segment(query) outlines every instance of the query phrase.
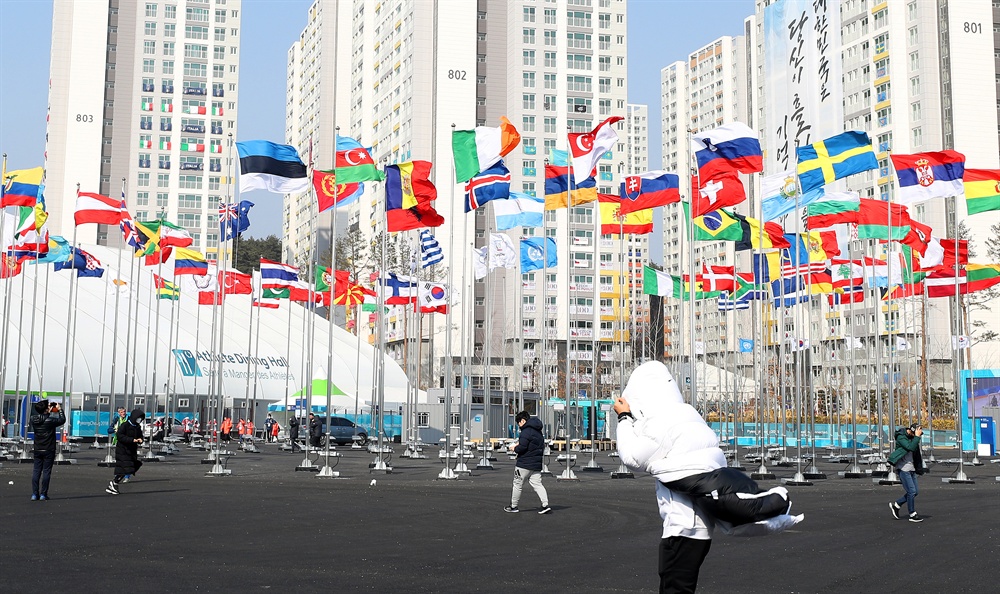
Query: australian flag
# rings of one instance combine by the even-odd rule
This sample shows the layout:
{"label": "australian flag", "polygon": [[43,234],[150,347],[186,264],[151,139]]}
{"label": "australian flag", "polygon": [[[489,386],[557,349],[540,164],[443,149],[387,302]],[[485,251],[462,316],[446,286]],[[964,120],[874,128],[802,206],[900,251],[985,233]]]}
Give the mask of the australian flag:
{"label": "australian flag", "polygon": [[237,204],[234,203],[230,204],[220,203],[219,212],[220,236],[222,241],[227,241],[247,230],[250,225],[248,214],[254,203],[245,200]]}

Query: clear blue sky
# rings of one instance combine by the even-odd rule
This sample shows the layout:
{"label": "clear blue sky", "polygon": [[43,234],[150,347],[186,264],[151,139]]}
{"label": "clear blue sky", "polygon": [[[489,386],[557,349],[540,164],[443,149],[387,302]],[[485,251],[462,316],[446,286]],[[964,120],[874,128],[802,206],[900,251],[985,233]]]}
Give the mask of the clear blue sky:
{"label": "clear blue sky", "polygon": [[[754,0],[628,0],[629,102],[649,105],[650,167],[657,168],[660,162],[659,109],[659,71],[667,64],[685,58],[688,53],[721,36],[742,34],[742,20],[753,12]],[[44,0],[0,0],[0,21],[3,25],[0,43],[0,150],[8,154],[8,166],[12,169],[35,167],[43,162],[52,7],[51,2]],[[309,0],[243,0],[239,127],[240,140],[257,138],[281,141],[284,136],[286,53],[305,25]],[[244,196],[257,204],[251,215],[252,224],[249,236],[281,235],[281,198],[275,195],[255,192]]]}

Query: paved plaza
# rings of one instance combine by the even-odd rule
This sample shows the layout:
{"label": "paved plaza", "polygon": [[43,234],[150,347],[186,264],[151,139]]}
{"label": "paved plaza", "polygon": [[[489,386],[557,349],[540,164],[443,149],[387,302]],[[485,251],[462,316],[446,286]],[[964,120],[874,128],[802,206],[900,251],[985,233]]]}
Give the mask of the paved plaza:
{"label": "paved plaza", "polygon": [[[654,501],[652,479],[611,480],[617,460],[598,453],[604,473],[578,472],[579,483],[544,479],[554,512],[539,516],[534,492],[525,489],[519,514],[506,514],[513,463],[500,453],[492,471],[476,471],[455,481],[435,480],[441,466],[434,446],[427,460],[392,458],[392,475],[369,474],[370,453],[341,448],[340,479],[324,479],[293,469],[302,458],[265,444],[259,454],[240,453],[229,460],[230,478],[206,478],[203,452],[185,448],[161,462],[147,464],[117,498],[103,492],[112,470],[96,466],[106,451],[86,449],[75,455],[78,464],[54,468],[49,502],[30,502],[31,465],[7,460],[0,469],[0,579],[3,592],[190,591],[223,592],[285,591],[398,592],[655,592],[657,544],[661,528]],[[766,538],[740,539],[717,535],[701,575],[700,592],[994,592],[1000,579],[997,541],[1000,536],[1000,465],[987,464],[966,470],[975,485],[944,485],[940,480],[955,469],[942,464],[920,479],[918,511],[928,519],[919,525],[892,519],[886,504],[902,489],[836,477],[840,465],[820,464],[830,477],[810,487],[791,487],[795,511],[807,516],[792,532]],[[779,478],[793,476],[795,468],[773,468]],[[552,459],[550,470],[562,470]]]}

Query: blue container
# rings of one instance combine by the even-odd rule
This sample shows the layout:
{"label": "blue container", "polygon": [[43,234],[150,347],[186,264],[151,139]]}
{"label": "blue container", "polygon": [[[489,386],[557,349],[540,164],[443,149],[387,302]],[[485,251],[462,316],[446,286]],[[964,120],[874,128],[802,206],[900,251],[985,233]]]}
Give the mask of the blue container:
{"label": "blue container", "polygon": [[979,444],[984,445],[989,445],[989,455],[992,456],[996,454],[996,426],[993,417],[978,417],[976,419],[979,429]]}

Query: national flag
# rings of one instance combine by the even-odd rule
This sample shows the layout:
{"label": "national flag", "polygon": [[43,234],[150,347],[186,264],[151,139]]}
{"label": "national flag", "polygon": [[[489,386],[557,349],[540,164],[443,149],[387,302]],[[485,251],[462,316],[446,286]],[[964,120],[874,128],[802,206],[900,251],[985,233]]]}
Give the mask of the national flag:
{"label": "national flag", "polygon": [[771,280],[771,293],[774,300],[773,304],[775,308],[782,307],[790,307],[794,305],[808,301],[810,296],[809,293],[805,288],[805,281],[797,276],[792,278]]}
{"label": "national flag", "polygon": [[237,204],[233,203],[228,204],[220,202],[219,213],[220,237],[222,241],[227,241],[246,231],[250,225],[248,214],[254,203],[247,200],[243,200]]}
{"label": "national flag", "polygon": [[262,299],[290,299],[290,288],[286,288],[281,289],[275,288],[266,288],[261,290]]}
{"label": "national flag", "polygon": [[220,116],[224,115],[224,108],[220,105],[214,105],[214,103],[211,109],[211,115],[216,116]]}
{"label": "national flag", "polygon": [[171,141],[167,140],[161,140],[159,143],[159,150],[170,150],[172,149],[172,145]]}
{"label": "national flag", "polygon": [[903,272],[905,268],[901,252],[892,252],[887,254],[885,260],[881,260],[868,257],[863,258],[862,263],[862,268],[866,281],[869,286],[880,287],[886,287],[903,283]]}
{"label": "national flag", "polygon": [[692,190],[692,216],[700,216],[706,213],[720,208],[738,205],[746,200],[745,190],[743,185],[735,171],[717,171],[710,177],[696,176],[692,178],[693,185]]}
{"label": "national flag", "polygon": [[272,298],[262,297],[264,296],[258,297],[254,296],[252,300],[251,306],[272,309],[278,309],[280,306],[280,300]]}
{"label": "national flag", "polygon": [[113,225],[119,224],[121,217],[121,202],[122,201],[98,194],[78,191],[74,216],[75,225],[91,223]]}
{"label": "national flag", "polygon": [[965,335],[952,335],[952,346],[953,350],[957,350],[966,349],[970,348],[971,342],[969,336]]}
{"label": "national flag", "polygon": [[953,150],[912,154],[890,154],[898,181],[897,201],[901,204],[907,205],[935,198],[942,198],[963,195],[963,177],[965,166],[965,156]]}
{"label": "national flag", "polygon": [[[37,259],[40,255],[47,253],[49,244],[48,232],[44,230],[40,233],[32,228],[22,234],[15,234],[13,243],[7,247],[11,253],[20,261]],[[30,220],[33,220],[32,209],[23,207],[19,207],[25,217]]]}
{"label": "national flag", "polygon": [[416,301],[416,305],[420,313],[447,313],[450,295],[447,285],[432,281],[421,281],[418,287],[418,296]]}
{"label": "national flag", "polygon": [[760,220],[732,213],[733,217],[740,221],[742,237],[736,244],[735,250],[743,250],[761,248],[766,249],[790,247],[790,243],[784,238],[784,231],[778,223],[772,222],[765,222],[762,226]]}
{"label": "national flag", "polygon": [[509,236],[502,233],[491,233],[488,239],[488,244],[478,249],[473,249],[474,274],[476,279],[484,278],[490,272],[498,268],[516,268],[518,263],[518,250]]}
{"label": "national flag", "polygon": [[830,259],[830,266],[832,283],[835,288],[842,288],[862,285],[864,280],[864,272],[862,266],[857,261],[846,259]]}
{"label": "national flag", "polygon": [[632,212],[622,216],[620,211],[621,199],[617,196],[606,194],[598,194],[601,223],[601,235],[633,234],[638,235],[651,233],[653,229],[653,210],[647,209]]}
{"label": "national flag", "polygon": [[387,225],[388,232],[396,232],[425,227],[437,227],[443,224],[444,219],[431,204],[437,197],[436,188],[429,178],[432,165],[429,161],[413,161],[386,166],[385,192]]}
{"label": "national flag", "polygon": [[152,111],[153,109],[153,102],[151,101],[142,101],[140,107],[141,111]]}
{"label": "national flag", "polygon": [[323,212],[334,206],[345,206],[357,200],[363,191],[363,184],[358,182],[343,184],[336,183],[336,174],[315,170],[313,174],[313,186],[315,190],[318,202],[318,211]]}
{"label": "national flag", "polygon": [[710,266],[704,263],[701,278],[704,290],[711,292],[719,291],[726,292],[734,292],[736,288],[735,266]]}
{"label": "national flag", "polygon": [[198,305],[220,305],[223,303],[224,295],[217,290],[211,291],[198,291]]}
{"label": "national flag", "polygon": [[242,273],[234,270],[226,270],[218,272],[218,282],[224,294],[252,294],[253,290],[251,275]]}
{"label": "national flag", "polygon": [[377,287],[383,296],[383,303],[387,305],[402,304],[406,304],[414,302],[417,298],[417,285],[412,278],[398,275],[390,272],[387,276],[379,278]]}
{"label": "national flag", "polygon": [[0,255],[0,279],[11,278],[20,274],[22,270],[22,262],[11,253],[8,251]]}
{"label": "national flag", "polygon": [[47,250],[43,255],[31,260],[32,263],[37,264],[61,262],[67,261],[71,257],[71,253],[69,242],[61,236],[49,236]]}
{"label": "national flag", "polygon": [[158,297],[160,299],[178,300],[180,297],[180,290],[178,285],[163,278],[154,273],[153,274],[153,279],[154,287],[157,291]]}
{"label": "national flag", "polygon": [[1000,210],[1000,170],[970,169],[965,169],[963,177],[967,211],[970,215],[984,212]]}
{"label": "national flag", "polygon": [[142,249],[136,251],[135,257],[142,257],[160,253],[159,222],[142,222],[133,220],[132,222],[138,236],[138,242]]}
{"label": "national flag", "polygon": [[184,113],[188,114],[197,115],[207,115],[207,108],[204,106],[200,106],[192,105],[184,108]]}
{"label": "national flag", "polygon": [[832,257],[839,255],[839,253],[828,254],[825,248],[821,234],[815,231],[796,234],[787,232],[784,236],[791,246],[783,250],[783,254],[790,263],[796,265],[810,265],[810,271],[820,271],[825,270],[827,261]]}
{"label": "national flag", "polygon": [[572,133],[568,135],[571,156],[574,181],[579,184],[587,179],[605,153],[609,151],[617,142],[619,138],[614,129],[614,124],[625,118],[618,116],[613,116],[608,118],[588,133]]}
{"label": "national flag", "polygon": [[175,277],[179,275],[204,275],[208,274],[208,265],[204,255],[196,250],[185,248],[178,248],[174,250],[174,273]]}
{"label": "national flag", "polygon": [[38,199],[42,194],[44,187],[42,183],[44,176],[44,167],[37,167],[31,169],[13,170],[6,173],[2,181],[3,187],[2,198],[0,198],[0,207],[18,206],[27,207],[34,207]]}
{"label": "national flag", "polygon": [[296,267],[268,260],[261,258],[259,263],[261,278],[261,289],[284,290],[296,285],[299,280],[299,269]]}
{"label": "national flag", "polygon": [[764,285],[755,283],[755,278],[753,273],[735,273],[735,290],[732,294],[732,298],[737,301],[746,300],[762,300],[767,299],[767,292]]}
{"label": "national flag", "polygon": [[123,188],[122,198],[120,204],[120,218],[119,225],[122,235],[124,243],[137,251],[143,248],[141,241],[135,222],[127,209],[124,192]]}
{"label": "national flag", "polygon": [[556,267],[558,263],[556,242],[552,237],[540,238],[531,237],[520,239],[520,262],[522,274],[535,270],[551,267]]}
{"label": "national flag", "polygon": [[98,259],[80,248],[70,247],[71,255],[66,261],[53,263],[53,270],[58,271],[65,269],[75,269],[77,272],[77,277],[86,277],[101,278],[105,272]]}
{"label": "national flag", "polygon": [[747,174],[763,171],[763,155],[760,143],[754,130],[742,122],[730,122],[703,133],[693,135],[692,139],[700,175],[710,176],[716,172],[734,170]]}
{"label": "national flag", "polygon": [[[173,107],[174,107],[172,103],[161,103],[161,112],[166,113],[172,113],[173,111]],[[152,111],[152,105],[150,105],[150,107],[148,111]]]}
{"label": "national flag", "polygon": [[661,171],[649,171],[638,175],[627,176],[620,185],[620,194],[621,202],[620,211],[623,215],[674,203],[680,201],[679,190],[679,179],[677,175]]}
{"label": "national flag", "polygon": [[913,219],[909,220],[910,229],[909,233],[899,242],[917,252],[922,256],[925,254],[932,237],[932,229],[931,227]]}
{"label": "national flag", "polygon": [[236,142],[240,165],[240,193],[255,189],[260,189],[282,194],[304,192],[309,188],[309,181],[306,166],[302,161],[294,147],[261,140]]}
{"label": "national flag", "polygon": [[[552,165],[545,165],[545,210],[554,210],[568,207],[567,199],[570,185],[569,180],[568,167],[563,167]],[[583,182],[573,185],[572,198],[569,206],[574,206],[592,202],[597,200],[598,196],[595,177],[588,177]]]}
{"label": "national flag", "polygon": [[827,193],[806,206],[806,224],[809,229],[817,229],[830,227],[839,224],[857,223],[860,206],[860,199],[858,194],[853,192],[846,192],[842,193]]}
{"label": "national flag", "polygon": [[752,339],[738,338],[738,351],[741,353],[752,353],[754,349],[754,340]]}
{"label": "national flag", "polygon": [[521,138],[515,126],[503,115],[500,119],[500,126],[496,128],[479,126],[472,130],[456,130],[452,132],[452,144],[456,178],[456,183],[465,183],[478,174],[487,171],[502,158],[514,150],[519,143]]}
{"label": "national flag", "polygon": [[[694,241],[738,241],[742,239],[744,232],[739,220],[731,213],[723,209],[718,209],[694,218]],[[682,206],[686,216],[689,210],[687,202],[683,202]]]}
{"label": "national flag", "polygon": [[194,152],[205,152],[205,144],[201,143],[188,143],[182,142],[180,146],[181,151]]}
{"label": "national flag", "polygon": [[796,210],[804,211],[809,204],[823,196],[823,190],[817,189],[805,194],[799,194],[797,179],[794,171],[790,170],[778,174],[761,178],[761,193],[763,197],[761,203],[763,221],[772,221]]}
{"label": "national flag", "polygon": [[385,174],[379,170],[373,158],[367,149],[359,145],[343,150],[337,150],[335,156],[335,170],[322,172],[328,174],[334,174],[339,184],[349,184],[367,181],[380,181],[385,179]]}
{"label": "national flag", "polygon": [[928,244],[928,248],[924,255],[920,258],[918,270],[928,271],[941,267],[952,271],[955,264],[964,265],[968,263],[968,240],[957,240],[953,238],[938,238],[932,235],[931,240]]}
{"label": "national flag", "polygon": [[288,289],[288,297],[291,301],[329,306],[331,299],[330,292],[323,293],[316,290],[316,288],[303,281],[299,281],[293,286]]}
{"label": "national flag", "polygon": [[157,233],[159,249],[163,250],[174,247],[186,248],[193,245],[193,238],[187,230],[179,226],[164,220],[156,220],[142,223],[150,232]]}
{"label": "national flag", "polygon": [[210,143],[209,148],[209,152],[215,154],[222,154],[222,143]]}
{"label": "national flag", "polygon": [[643,271],[643,293],[649,295],[680,297],[684,288],[684,284],[683,280],[667,273],[659,271],[648,266],[644,266]]}
{"label": "national flag", "polygon": [[831,307],[853,303],[863,303],[865,294],[863,286],[845,286],[827,295],[828,303]]}
{"label": "national flag", "polygon": [[466,182],[464,194],[464,207],[466,213],[473,211],[489,201],[510,199],[510,191],[511,174],[501,159],[485,171],[479,173]]}
{"label": "national flag", "polygon": [[860,131],[848,131],[819,142],[796,148],[798,164],[797,168],[802,192],[809,192],[832,182],[865,171],[878,169],[879,166],[868,135]]}
{"label": "national flag", "polygon": [[745,299],[737,300],[732,298],[725,293],[718,296],[717,303],[718,311],[725,312],[739,310],[745,310],[749,309],[751,305],[750,301]]}
{"label": "national flag", "polygon": [[[984,290],[1000,284],[1000,264],[969,264],[959,270],[958,281],[958,289],[960,294],[966,294]],[[954,270],[942,270],[931,273],[926,277],[925,282],[928,297],[946,297],[955,295],[956,283]]]}
{"label": "national flag", "polygon": [[906,206],[898,204],[869,199],[861,199],[857,222],[858,224],[857,231],[859,239],[878,239],[899,241],[905,238],[910,232],[910,217]]}
{"label": "national flag", "polygon": [[436,238],[428,230],[424,229],[419,233],[420,247],[420,254],[421,268],[427,268],[444,261],[443,253],[440,245]]}
{"label": "national flag", "polygon": [[501,231],[519,227],[542,227],[545,207],[545,199],[532,196],[522,193],[511,192],[509,200],[499,200],[494,202],[493,211],[495,216],[497,230]]}
{"label": "national flag", "polygon": [[351,281],[348,271],[337,270],[335,274],[335,278],[333,300],[333,304],[353,307],[364,304],[367,297],[376,297],[375,292]]}
{"label": "national flag", "polygon": [[140,137],[140,139],[139,148],[146,149],[150,149],[152,148],[152,144],[151,139],[144,138]]}

